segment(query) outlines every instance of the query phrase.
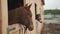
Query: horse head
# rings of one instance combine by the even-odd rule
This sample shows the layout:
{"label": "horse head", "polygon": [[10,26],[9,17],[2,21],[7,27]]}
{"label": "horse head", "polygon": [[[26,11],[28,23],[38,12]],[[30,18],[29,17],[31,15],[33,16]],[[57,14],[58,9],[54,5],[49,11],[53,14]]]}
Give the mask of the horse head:
{"label": "horse head", "polygon": [[32,18],[32,14],[30,9],[32,4],[29,5],[29,7],[27,3],[24,8],[25,8],[27,13],[26,14],[26,20],[24,20],[28,23],[25,24],[27,28],[31,31],[32,31],[34,27],[33,24]]}
{"label": "horse head", "polygon": [[18,23],[24,25],[31,31],[33,30],[34,26],[33,27],[32,15],[30,8],[32,4],[29,5],[29,7],[27,3],[24,7],[20,7],[12,10],[8,12],[9,19],[8,23],[9,22],[8,24],[10,25]]}

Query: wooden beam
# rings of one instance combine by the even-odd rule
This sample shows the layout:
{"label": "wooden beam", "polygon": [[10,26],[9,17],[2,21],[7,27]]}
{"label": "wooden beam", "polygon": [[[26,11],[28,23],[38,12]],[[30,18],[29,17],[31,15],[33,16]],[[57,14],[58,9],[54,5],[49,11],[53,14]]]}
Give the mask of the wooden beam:
{"label": "wooden beam", "polygon": [[2,34],[1,31],[2,33],[1,26],[1,17],[2,19],[1,15],[2,17],[1,12],[1,0],[0,1],[0,34]]}
{"label": "wooden beam", "polygon": [[0,25],[2,29],[0,30],[1,32],[1,34],[7,34],[7,30],[8,24],[8,16],[7,5],[7,0],[0,0],[1,3],[0,8],[0,17],[2,17],[1,20],[3,22],[0,22],[1,25]]}

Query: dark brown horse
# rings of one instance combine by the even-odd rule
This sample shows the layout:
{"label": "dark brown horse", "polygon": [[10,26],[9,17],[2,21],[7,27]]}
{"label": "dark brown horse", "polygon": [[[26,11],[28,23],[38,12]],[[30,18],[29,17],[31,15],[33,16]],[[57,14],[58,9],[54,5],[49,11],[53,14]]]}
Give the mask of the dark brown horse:
{"label": "dark brown horse", "polygon": [[20,7],[9,11],[8,14],[8,20],[9,24],[8,22],[9,25],[16,24],[21,24],[26,26],[25,30],[27,30],[27,27],[31,32],[33,30],[34,26],[33,25],[32,18],[32,14],[30,9],[31,5],[30,3],[29,7],[27,3],[24,7]]}

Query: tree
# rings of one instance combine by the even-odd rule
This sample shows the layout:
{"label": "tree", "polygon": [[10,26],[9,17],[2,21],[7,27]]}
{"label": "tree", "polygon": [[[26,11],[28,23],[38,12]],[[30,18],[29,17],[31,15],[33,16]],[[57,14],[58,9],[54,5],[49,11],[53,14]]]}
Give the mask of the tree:
{"label": "tree", "polygon": [[54,10],[52,10],[51,14],[55,15],[52,17],[56,18],[56,15],[60,14],[60,10],[56,9]]}

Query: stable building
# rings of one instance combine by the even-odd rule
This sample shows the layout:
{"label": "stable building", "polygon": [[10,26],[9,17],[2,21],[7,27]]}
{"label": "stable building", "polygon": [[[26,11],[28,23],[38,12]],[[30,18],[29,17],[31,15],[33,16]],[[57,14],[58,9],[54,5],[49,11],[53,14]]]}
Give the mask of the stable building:
{"label": "stable building", "polygon": [[[44,10],[43,7],[45,5],[44,0],[20,0],[19,4],[20,3],[19,6],[23,6],[28,3],[28,4],[31,4],[32,2],[31,11],[32,11],[32,15],[34,15],[32,16],[33,22],[34,23],[34,30],[32,31],[27,30],[26,34],[40,34],[43,26],[43,23],[44,23]],[[18,26],[18,25],[11,25],[11,26],[8,25],[8,10],[10,10],[11,7],[10,8],[8,8],[8,2],[9,0],[0,0],[0,34],[19,34],[20,33],[20,34],[24,34],[23,32],[24,32],[24,28],[23,29],[21,29],[21,31],[19,31],[19,30],[21,27]],[[14,28],[13,27],[16,27],[16,29],[9,32],[8,30],[8,27]],[[39,22],[39,20],[36,19],[37,17],[36,15],[39,15],[40,18],[40,22]],[[18,0],[15,0],[18,1]],[[40,23],[40,22],[42,22]],[[11,0],[10,0],[11,1]],[[13,0],[14,1],[14,0]],[[13,9],[13,8],[12,9]]]}

